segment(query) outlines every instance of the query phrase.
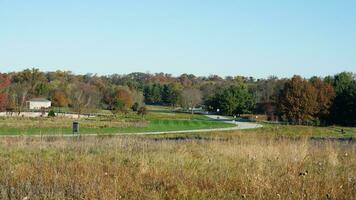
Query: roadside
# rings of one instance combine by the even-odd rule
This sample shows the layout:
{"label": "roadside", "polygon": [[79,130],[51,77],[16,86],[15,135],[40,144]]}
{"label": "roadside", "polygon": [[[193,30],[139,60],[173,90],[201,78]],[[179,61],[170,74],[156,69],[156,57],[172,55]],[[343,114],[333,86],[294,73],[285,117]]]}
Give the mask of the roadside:
{"label": "roadside", "polygon": [[224,122],[234,124],[238,125],[237,126],[237,130],[248,129],[250,129],[259,128],[264,127],[260,124],[250,122],[235,120],[229,118],[224,116],[216,115],[204,115],[210,118],[215,120]]}

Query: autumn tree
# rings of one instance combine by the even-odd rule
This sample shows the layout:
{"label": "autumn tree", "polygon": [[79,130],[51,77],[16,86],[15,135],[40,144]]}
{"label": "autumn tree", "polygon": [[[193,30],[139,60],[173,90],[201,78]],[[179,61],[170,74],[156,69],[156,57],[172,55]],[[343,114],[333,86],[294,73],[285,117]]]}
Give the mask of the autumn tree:
{"label": "autumn tree", "polygon": [[202,103],[202,94],[200,90],[191,88],[187,88],[182,91],[180,102],[181,102],[181,106],[186,109],[191,109],[192,114],[194,114],[194,108],[198,105]]}
{"label": "autumn tree", "polygon": [[33,68],[31,69],[27,69],[13,75],[12,78],[12,82],[18,84],[26,84],[27,91],[27,95],[31,98],[39,96],[46,96],[48,93],[48,81],[44,73],[39,71],[39,69]]}
{"label": "autumn tree", "polygon": [[117,87],[115,91],[115,101],[114,106],[115,104],[114,110],[126,111],[130,108],[132,107],[133,103],[133,98],[131,93],[129,89],[125,87]]}
{"label": "autumn tree", "polygon": [[132,100],[133,100],[133,104],[131,108],[133,108],[134,104],[136,109],[133,110],[136,111],[137,111],[140,106],[141,108],[144,104],[144,97],[142,92],[137,90],[131,90]]}
{"label": "autumn tree", "polygon": [[23,111],[26,104],[26,102],[29,98],[29,86],[25,83],[14,83],[9,86],[9,94],[8,99],[9,97],[8,109],[11,110],[16,111],[19,113],[21,113]]}
{"label": "autumn tree", "polygon": [[316,98],[317,106],[317,111],[314,116],[314,118],[325,121],[329,116],[331,107],[333,103],[333,101],[335,97],[335,92],[333,86],[329,83],[326,82],[319,78],[315,77],[312,77],[310,81],[313,87],[315,88],[316,92],[317,100]]}
{"label": "autumn tree", "polygon": [[291,122],[299,124],[306,121],[313,120],[315,116],[318,112],[318,105],[317,101],[318,97],[315,87],[311,84],[305,79],[304,79],[299,76],[294,76],[292,79],[285,83],[284,89],[281,92],[279,96],[279,100],[278,104],[281,117]]}
{"label": "autumn tree", "polygon": [[[114,112],[125,111],[125,112],[132,107],[134,99],[133,94],[128,87],[122,87],[124,86],[115,87],[114,86],[107,88],[107,89],[104,93],[104,100],[107,105],[108,105],[108,109]],[[139,97],[136,98],[139,99]]]}
{"label": "autumn tree", "polygon": [[91,110],[97,108],[100,99],[99,94],[99,93],[95,87],[87,83],[77,82],[72,85],[71,90],[70,101],[73,108],[78,114],[78,118],[84,110]]}
{"label": "autumn tree", "polygon": [[69,99],[67,97],[66,93],[60,90],[56,90],[58,91],[55,91],[52,98],[53,102],[54,107],[55,106],[62,107],[67,107],[69,103]]}
{"label": "autumn tree", "polygon": [[0,74],[0,111],[4,111],[6,108],[8,104],[8,94],[7,90],[9,85],[10,85],[10,80],[6,75]]}

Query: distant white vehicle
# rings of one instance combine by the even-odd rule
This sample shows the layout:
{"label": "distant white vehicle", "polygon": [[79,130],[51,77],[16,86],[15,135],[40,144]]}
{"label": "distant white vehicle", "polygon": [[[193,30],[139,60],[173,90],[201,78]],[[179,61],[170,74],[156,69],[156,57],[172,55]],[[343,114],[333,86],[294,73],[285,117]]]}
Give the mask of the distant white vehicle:
{"label": "distant white vehicle", "polygon": [[33,98],[26,102],[27,109],[32,110],[38,110],[44,108],[50,108],[51,106],[51,101],[47,100],[49,99],[41,98]]}

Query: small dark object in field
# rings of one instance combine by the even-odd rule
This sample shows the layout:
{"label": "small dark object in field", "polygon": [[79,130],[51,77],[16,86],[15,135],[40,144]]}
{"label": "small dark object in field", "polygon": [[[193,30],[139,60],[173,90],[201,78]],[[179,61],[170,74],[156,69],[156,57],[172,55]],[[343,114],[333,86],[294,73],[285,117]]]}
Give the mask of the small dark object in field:
{"label": "small dark object in field", "polygon": [[341,134],[345,134],[345,133],[344,129],[341,129]]}
{"label": "small dark object in field", "polygon": [[74,121],[73,123],[73,127],[72,128],[73,134],[79,134],[79,122],[78,121]]}
{"label": "small dark object in field", "polygon": [[307,169],[305,172],[301,172],[300,171],[299,176],[306,176],[308,173]]}
{"label": "small dark object in field", "polygon": [[331,199],[331,195],[330,194],[326,194],[326,198],[329,199]]}
{"label": "small dark object in field", "polygon": [[55,112],[52,110],[50,110],[48,114],[48,117],[55,117]]}

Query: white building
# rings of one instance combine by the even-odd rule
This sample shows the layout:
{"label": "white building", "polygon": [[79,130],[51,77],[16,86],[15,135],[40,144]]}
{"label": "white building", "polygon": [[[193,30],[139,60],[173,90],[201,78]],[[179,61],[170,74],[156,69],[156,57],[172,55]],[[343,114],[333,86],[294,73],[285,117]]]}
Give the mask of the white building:
{"label": "white building", "polygon": [[50,108],[51,106],[51,101],[47,100],[49,99],[41,98],[33,98],[26,102],[26,105],[28,109],[33,110],[38,110],[44,108]]}

